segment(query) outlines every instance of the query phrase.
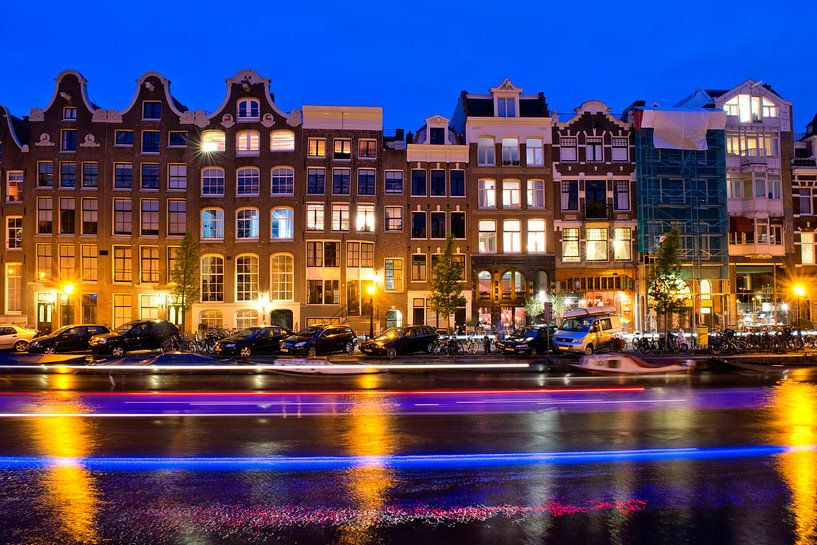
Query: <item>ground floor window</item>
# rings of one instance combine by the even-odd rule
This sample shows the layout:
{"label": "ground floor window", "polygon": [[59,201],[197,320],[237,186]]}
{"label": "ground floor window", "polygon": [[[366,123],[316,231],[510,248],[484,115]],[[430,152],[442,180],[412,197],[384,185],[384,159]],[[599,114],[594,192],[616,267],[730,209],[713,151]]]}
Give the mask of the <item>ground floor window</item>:
{"label": "ground floor window", "polygon": [[339,280],[308,280],[308,304],[339,304]]}
{"label": "ground floor window", "polygon": [[258,311],[250,309],[245,310],[240,310],[236,312],[236,327],[239,329],[243,329],[248,327],[257,326],[259,321],[258,318]]}
{"label": "ground floor window", "polygon": [[199,321],[200,326],[208,329],[219,328],[223,328],[223,313],[219,310],[205,310],[200,312]]}
{"label": "ground floor window", "polygon": [[82,308],[82,323],[87,324],[93,324],[97,322],[97,294],[83,294],[81,302]]}
{"label": "ground floor window", "polygon": [[113,327],[116,328],[128,322],[132,321],[132,299],[130,294],[113,294]]}
{"label": "ground floor window", "polygon": [[23,286],[22,263],[10,263],[6,265],[6,301],[5,310],[7,314],[18,314],[22,313],[23,299]]}
{"label": "ground floor window", "polygon": [[423,298],[414,298],[412,308],[412,325],[424,325],[426,320],[426,300]]}
{"label": "ground floor window", "polygon": [[150,319],[152,320],[160,318],[159,313],[159,309],[161,302],[161,296],[158,294],[142,294],[140,297],[140,319]]}
{"label": "ground floor window", "polygon": [[402,327],[402,314],[399,310],[395,309],[390,309],[386,314],[386,328],[397,327]]}

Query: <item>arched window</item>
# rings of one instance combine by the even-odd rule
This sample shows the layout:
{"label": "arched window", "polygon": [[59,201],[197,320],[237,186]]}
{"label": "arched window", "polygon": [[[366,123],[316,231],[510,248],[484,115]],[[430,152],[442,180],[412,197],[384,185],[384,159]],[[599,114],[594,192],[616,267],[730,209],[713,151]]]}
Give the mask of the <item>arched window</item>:
{"label": "arched window", "polygon": [[221,152],[225,151],[225,135],[223,131],[215,130],[202,132],[201,143],[201,150],[204,152]]}
{"label": "arched window", "polygon": [[292,195],[294,191],[294,170],[289,167],[277,167],[272,169],[271,182],[271,193],[274,195]]}
{"label": "arched window", "polygon": [[270,299],[275,300],[289,301],[293,300],[294,272],[294,259],[292,255],[288,254],[275,254],[271,256]]}
{"label": "arched window", "polygon": [[242,196],[255,196],[259,195],[260,181],[260,170],[254,167],[245,167],[237,169],[236,182],[236,194]]}
{"label": "arched window", "polygon": [[293,151],[295,147],[295,139],[294,132],[289,130],[276,130],[270,132],[270,151]]}
{"label": "arched window", "polygon": [[258,311],[249,309],[239,310],[236,313],[236,328],[241,329],[249,327],[257,326],[259,321],[258,318]]}
{"label": "arched window", "polygon": [[253,255],[242,255],[236,258],[236,301],[241,302],[256,301],[258,297],[259,271],[259,261],[257,256]]}
{"label": "arched window", "polygon": [[294,213],[293,208],[281,207],[271,209],[271,239],[278,239],[289,240],[293,239],[294,225]]}
{"label": "arched window", "polygon": [[238,155],[258,155],[260,148],[260,132],[253,130],[244,130],[238,132],[236,136],[236,150]]}
{"label": "arched window", "polygon": [[236,211],[236,240],[258,240],[259,236],[259,211],[255,208],[243,208]]}
{"label": "arched window", "polygon": [[237,119],[240,121],[249,121],[258,120],[260,116],[260,104],[258,100],[253,98],[243,98],[238,100],[237,111]]}
{"label": "arched window", "polygon": [[205,310],[200,312],[199,323],[203,325],[208,329],[221,328],[223,327],[223,313],[219,310]]}
{"label": "arched window", "polygon": [[478,291],[479,297],[486,298],[490,297],[491,285],[491,276],[490,272],[486,271],[480,271],[478,274]]}
{"label": "arched window", "polygon": [[501,276],[500,287],[503,298],[516,298],[524,295],[524,277],[521,272],[515,271],[507,271]]}
{"label": "arched window", "polygon": [[218,196],[220,197],[224,195],[225,179],[223,168],[209,167],[202,169],[202,177],[201,192],[202,196]]}
{"label": "arched window", "polygon": [[224,258],[219,255],[206,255],[201,258],[200,276],[201,278],[201,302],[224,302]]}
{"label": "arched window", "polygon": [[219,208],[204,208],[201,213],[201,240],[224,240],[224,211]]}
{"label": "arched window", "polygon": [[704,300],[710,300],[712,291],[711,284],[710,280],[705,279],[701,281],[700,285],[701,299]]}

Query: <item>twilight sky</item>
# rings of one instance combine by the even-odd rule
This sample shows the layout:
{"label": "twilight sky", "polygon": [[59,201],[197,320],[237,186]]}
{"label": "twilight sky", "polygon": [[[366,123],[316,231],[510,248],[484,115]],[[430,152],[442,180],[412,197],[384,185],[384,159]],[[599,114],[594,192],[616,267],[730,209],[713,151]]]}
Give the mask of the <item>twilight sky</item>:
{"label": "twilight sky", "polygon": [[102,107],[120,109],[130,103],[138,76],[154,69],[172,81],[173,95],[191,109],[214,110],[224,98],[224,79],[247,67],[269,78],[279,106],[286,110],[309,104],[384,106],[384,128],[415,130],[431,114],[451,115],[460,90],[483,93],[507,77],[527,92],[543,91],[551,108],[565,115],[587,99],[603,100],[617,113],[638,98],[670,106],[697,88],[729,88],[749,78],[769,83],[794,106],[794,131],[801,132],[817,111],[817,4],[814,0],[760,1],[572,1],[458,2],[443,0],[358,0],[353,2],[293,0],[110,1],[0,0],[4,45],[0,50],[0,102],[18,116],[48,104],[58,72],[77,68],[89,81],[90,98]]}

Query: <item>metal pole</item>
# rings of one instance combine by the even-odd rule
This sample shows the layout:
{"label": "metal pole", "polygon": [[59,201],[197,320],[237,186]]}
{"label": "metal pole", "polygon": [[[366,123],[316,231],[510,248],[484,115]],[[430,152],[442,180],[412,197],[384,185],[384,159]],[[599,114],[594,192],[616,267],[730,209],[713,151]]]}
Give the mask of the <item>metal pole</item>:
{"label": "metal pole", "polygon": [[373,300],[374,294],[370,294],[370,324],[369,339],[373,338]]}
{"label": "metal pole", "polygon": [[798,295],[797,302],[797,323],[798,331],[802,330],[801,329],[801,324],[800,303],[800,298]]}

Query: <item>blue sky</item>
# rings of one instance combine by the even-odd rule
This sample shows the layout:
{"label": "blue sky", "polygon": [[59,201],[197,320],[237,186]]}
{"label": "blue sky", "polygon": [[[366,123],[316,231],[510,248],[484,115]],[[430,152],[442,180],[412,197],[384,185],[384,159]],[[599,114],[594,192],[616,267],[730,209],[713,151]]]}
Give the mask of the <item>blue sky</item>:
{"label": "blue sky", "polygon": [[18,116],[47,104],[53,90],[54,78],[62,69],[78,69],[89,81],[89,96],[103,108],[124,108],[132,98],[136,77],[155,69],[172,81],[172,93],[189,108],[212,110],[224,99],[224,79],[244,68],[252,68],[269,79],[277,102],[285,111],[306,104],[382,105],[385,128],[417,129],[430,114],[451,115],[460,91],[483,92],[508,77],[527,92],[543,91],[552,109],[566,115],[587,99],[603,100],[617,113],[637,98],[671,105],[698,87],[729,88],[748,78],[767,82],[794,105],[794,130],[800,132],[817,111],[817,75],[814,40],[817,17],[817,1],[728,1],[538,2],[368,1],[345,2],[257,0],[158,2],[3,0],[2,24],[6,47],[0,49],[0,102]]}

